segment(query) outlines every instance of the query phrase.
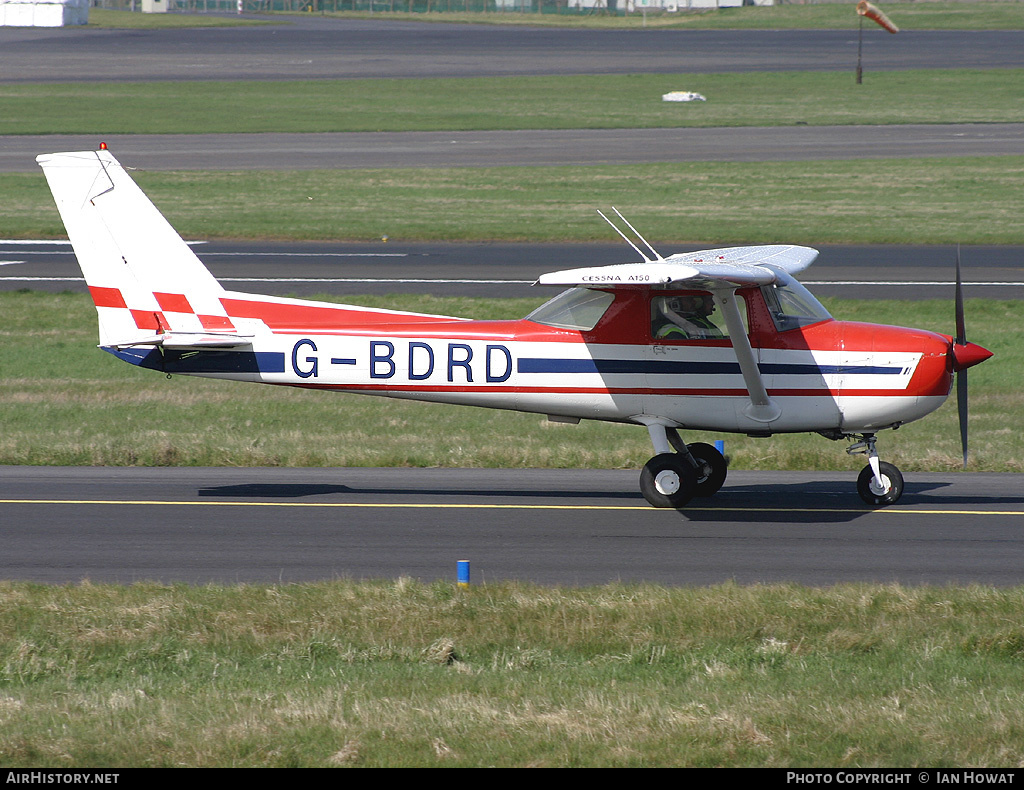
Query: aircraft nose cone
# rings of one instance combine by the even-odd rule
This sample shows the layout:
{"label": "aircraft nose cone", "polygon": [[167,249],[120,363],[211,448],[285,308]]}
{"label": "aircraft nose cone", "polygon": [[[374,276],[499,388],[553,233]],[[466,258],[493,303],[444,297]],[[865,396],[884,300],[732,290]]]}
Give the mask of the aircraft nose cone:
{"label": "aircraft nose cone", "polygon": [[993,356],[992,352],[979,345],[969,342],[961,345],[954,342],[951,346],[952,369],[957,372],[964,370],[980,363]]}

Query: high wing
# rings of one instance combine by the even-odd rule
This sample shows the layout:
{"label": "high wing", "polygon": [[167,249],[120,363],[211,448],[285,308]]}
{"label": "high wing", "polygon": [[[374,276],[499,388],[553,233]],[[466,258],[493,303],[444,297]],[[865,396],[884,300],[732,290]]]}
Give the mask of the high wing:
{"label": "high wing", "polygon": [[569,287],[602,288],[697,288],[710,290],[725,319],[751,404],[743,412],[757,422],[769,423],[778,418],[782,411],[768,394],[736,303],[735,290],[740,287],[769,285],[807,268],[818,257],[818,250],[794,245],[762,245],[704,250],[635,263],[573,269],[543,274],[535,284]]}
{"label": "high wing", "polygon": [[542,274],[535,284],[551,286],[605,288],[611,287],[656,288],[689,287],[711,289],[723,288],[730,289],[745,285],[766,285],[778,281],[777,268],[790,275],[803,271],[818,257],[818,251],[812,248],[793,245],[761,245],[714,249],[672,255],[666,258],[635,263],[579,268]]}

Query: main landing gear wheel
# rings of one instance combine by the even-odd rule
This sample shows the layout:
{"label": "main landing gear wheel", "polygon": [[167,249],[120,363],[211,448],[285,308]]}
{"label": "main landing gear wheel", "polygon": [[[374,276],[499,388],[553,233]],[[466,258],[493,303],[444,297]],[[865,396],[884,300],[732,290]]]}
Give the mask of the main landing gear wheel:
{"label": "main landing gear wheel", "polygon": [[703,497],[709,497],[715,494],[724,484],[727,474],[727,463],[723,455],[712,445],[704,443],[692,443],[686,446],[697,463],[697,476],[694,496]]}
{"label": "main landing gear wheel", "polygon": [[642,470],[640,478],[640,487],[645,498],[654,508],[682,508],[696,492],[698,472],[686,461],[677,454],[672,452],[659,454],[646,463]]}
{"label": "main landing gear wheel", "polygon": [[900,498],[904,489],[904,482],[903,477],[899,469],[890,463],[879,462],[879,472],[883,487],[879,487],[870,464],[863,469],[858,478],[857,486],[859,495],[867,504],[878,507],[895,504]]}

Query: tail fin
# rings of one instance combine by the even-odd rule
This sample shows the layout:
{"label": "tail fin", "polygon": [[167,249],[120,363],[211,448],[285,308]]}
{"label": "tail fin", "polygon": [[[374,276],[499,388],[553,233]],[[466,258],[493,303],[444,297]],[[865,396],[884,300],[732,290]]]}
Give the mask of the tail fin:
{"label": "tail fin", "polygon": [[219,337],[229,346],[241,340],[220,299],[225,291],[108,150],[103,150],[46,154],[36,157],[45,175],[97,309],[101,346],[160,345],[176,336],[180,346],[187,337],[205,346]]}

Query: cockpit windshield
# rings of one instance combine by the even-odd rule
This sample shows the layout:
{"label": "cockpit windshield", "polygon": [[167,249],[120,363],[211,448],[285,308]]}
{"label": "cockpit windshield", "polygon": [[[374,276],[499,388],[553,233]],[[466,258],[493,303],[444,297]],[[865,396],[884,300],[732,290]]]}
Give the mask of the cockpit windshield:
{"label": "cockpit windshield", "polygon": [[614,299],[613,293],[585,288],[571,288],[550,300],[529,314],[525,319],[552,327],[588,331],[593,329],[603,316]]}
{"label": "cockpit windshield", "polygon": [[778,331],[783,332],[833,318],[830,314],[806,288],[780,268],[769,266],[778,276],[778,281],[774,285],[763,286],[761,290],[766,304]]}

